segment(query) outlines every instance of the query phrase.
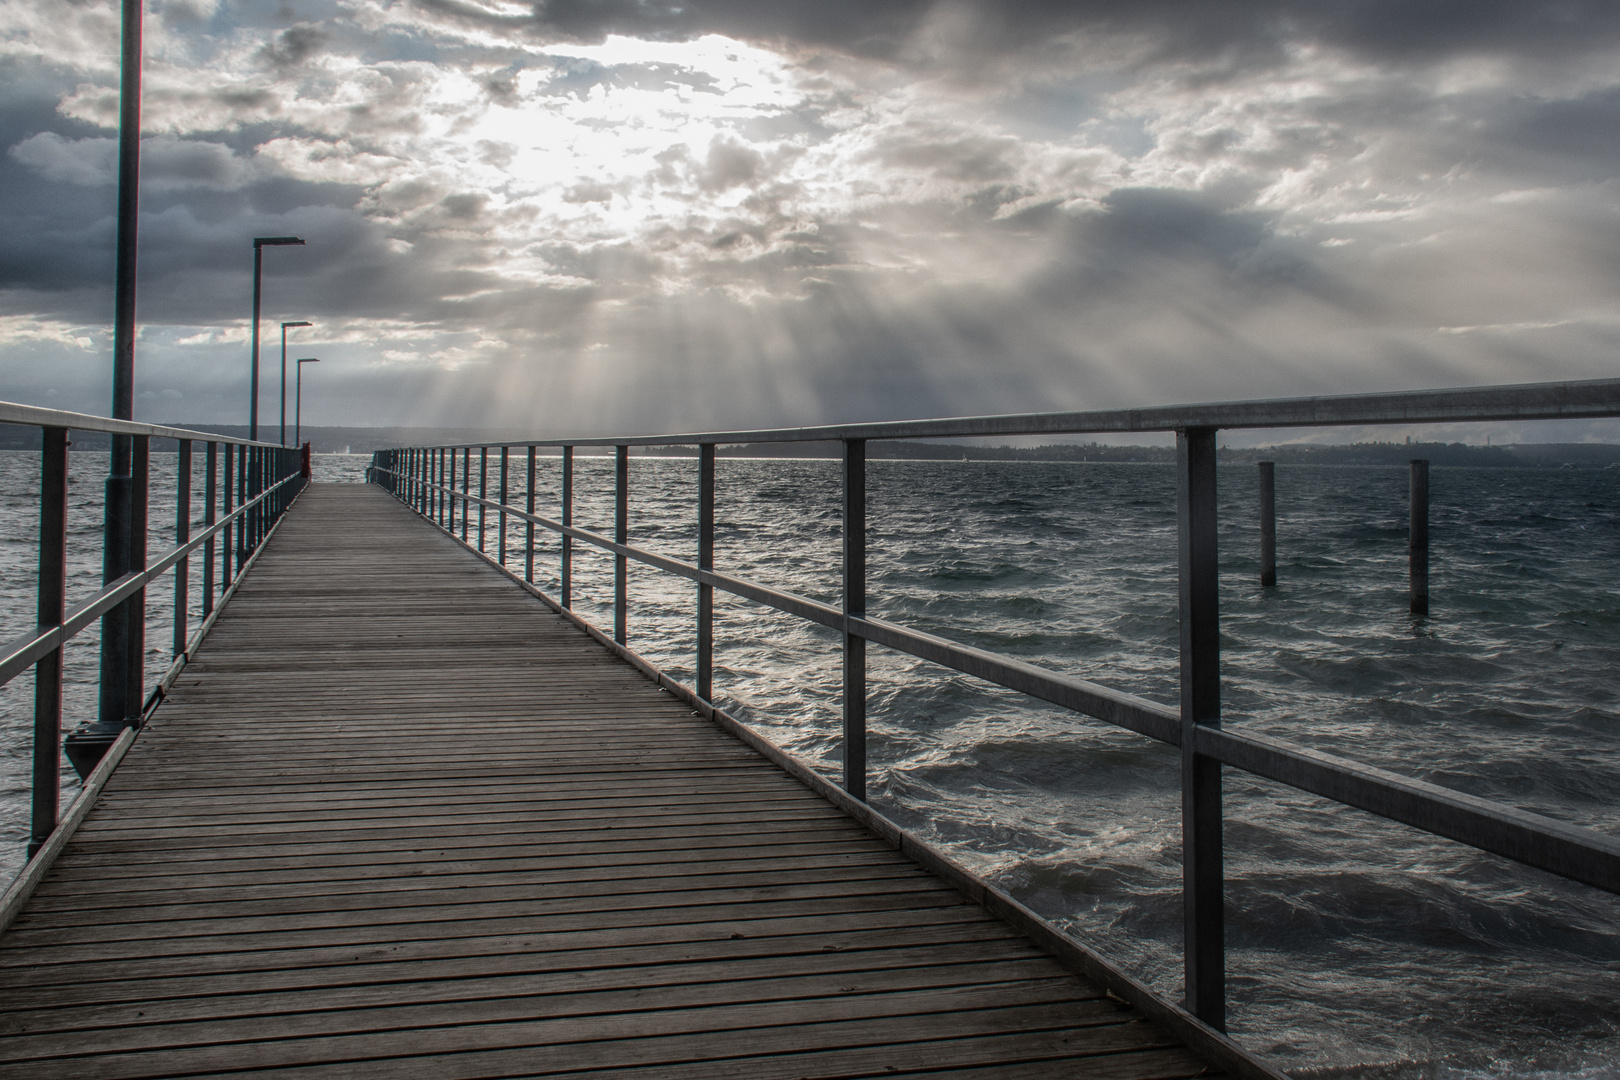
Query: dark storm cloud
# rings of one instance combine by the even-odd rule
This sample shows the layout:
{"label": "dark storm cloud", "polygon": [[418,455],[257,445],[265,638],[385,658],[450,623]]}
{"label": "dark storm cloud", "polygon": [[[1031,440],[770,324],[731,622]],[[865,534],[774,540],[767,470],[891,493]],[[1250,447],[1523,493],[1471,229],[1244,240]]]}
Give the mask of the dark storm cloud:
{"label": "dark storm cloud", "polygon": [[302,63],[318,53],[327,40],[327,34],[320,26],[308,23],[298,23],[284,30],[261,50],[261,57],[273,66],[284,68],[295,66]]}
{"label": "dark storm cloud", "polygon": [[1600,181],[1614,177],[1620,169],[1620,90],[1608,88],[1576,98],[1552,101],[1528,97],[1515,98],[1494,114],[1479,135],[1502,154],[1528,155],[1556,161],[1559,173],[1568,182]]}
{"label": "dark storm cloud", "polygon": [[[1407,61],[1470,53],[1550,57],[1605,47],[1620,38],[1620,5],[1607,0],[1200,0],[985,0],[948,6],[972,11],[975,43],[985,49],[1023,48],[1058,34],[1082,31],[1144,35],[1154,40],[1158,57],[1207,57],[1225,53],[1266,55],[1293,41],[1317,41],[1342,47],[1376,60]],[[738,37],[826,46],[872,55],[898,54],[910,36],[943,6],[935,0],[896,0],[878,5],[860,0],[800,0],[794,3],[763,4],[750,0],[541,0],[525,15],[497,14],[458,0],[416,0],[421,8],[497,31],[542,33],[596,41],[609,34],[684,37],[713,31]]]}
{"label": "dark storm cloud", "polygon": [[[1191,271],[1229,295],[1233,292],[1302,293],[1340,307],[1364,309],[1367,300],[1325,267],[1321,249],[1278,234],[1272,214],[1230,208],[1207,196],[1169,189],[1117,189],[1104,199],[1102,210],[1094,214],[1045,216],[1041,207],[1027,215],[1060,235],[1058,251],[1030,289],[1053,303],[1114,304],[1135,293],[1134,308],[1148,307],[1141,298],[1165,299],[1154,284]],[[1007,223],[1013,228],[1023,223],[1016,216]]]}

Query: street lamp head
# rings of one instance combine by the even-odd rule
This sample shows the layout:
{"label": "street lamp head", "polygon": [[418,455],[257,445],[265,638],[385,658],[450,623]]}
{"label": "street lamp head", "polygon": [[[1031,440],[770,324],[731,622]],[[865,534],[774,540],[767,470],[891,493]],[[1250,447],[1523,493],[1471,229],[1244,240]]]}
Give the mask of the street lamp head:
{"label": "street lamp head", "polygon": [[319,358],[302,358],[295,361],[299,364],[311,362],[319,362]]}
{"label": "street lamp head", "polygon": [[305,327],[313,325],[310,321],[287,321],[280,323],[283,329],[294,327]]}
{"label": "street lamp head", "polygon": [[275,246],[304,245],[305,241],[301,238],[290,236],[280,237],[257,237],[253,239],[253,247],[258,248],[264,246]]}

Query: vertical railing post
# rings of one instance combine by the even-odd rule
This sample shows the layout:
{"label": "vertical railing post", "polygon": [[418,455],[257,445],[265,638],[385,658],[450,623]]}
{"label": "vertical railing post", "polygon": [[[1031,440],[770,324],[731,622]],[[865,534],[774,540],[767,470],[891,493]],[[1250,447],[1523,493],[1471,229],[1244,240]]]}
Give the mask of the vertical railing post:
{"label": "vertical railing post", "polygon": [[435,521],[442,529],[445,524],[446,499],[444,490],[446,463],[446,451],[442,448],[435,451],[436,468],[435,473],[435,481],[437,488],[435,495]]}
{"label": "vertical railing post", "polygon": [[[535,488],[537,447],[531,445],[528,449],[527,460],[527,483],[526,512],[532,516],[535,511]],[[525,537],[525,563],[524,580],[532,585],[534,578],[534,544],[535,526],[533,520],[527,520],[526,524]]]}
{"label": "vertical railing post", "polygon": [[[218,491],[217,458],[218,442],[208,441],[205,456],[205,497],[204,520],[205,530],[212,527],[217,521],[216,512],[216,502]],[[205,620],[213,611],[214,565],[216,547],[215,538],[211,536],[204,542],[202,581],[202,615]]]}
{"label": "vertical railing post", "polygon": [[462,463],[463,467],[463,508],[461,534],[462,543],[467,543],[469,531],[469,521],[472,515],[472,506],[464,497],[470,493],[470,447],[463,449]]}
{"label": "vertical railing post", "polygon": [[[565,526],[573,525],[573,446],[563,446],[561,458],[561,523]],[[561,537],[560,554],[560,584],[561,604],[564,609],[571,609],[572,563],[572,537],[565,534]]]}
{"label": "vertical railing post", "polygon": [[[258,447],[244,447],[241,474],[242,485],[241,504],[247,507],[258,494]],[[238,574],[257,544],[257,520],[259,508],[253,505],[245,515],[244,527],[240,531]]]}
{"label": "vertical railing post", "polygon": [[1197,751],[1197,728],[1220,726],[1220,711],[1216,478],[1216,429],[1194,428],[1177,432],[1179,606],[1181,689],[1181,772],[1184,896],[1184,951],[1186,1008],[1217,1031],[1225,1028],[1222,804],[1220,763]]}
{"label": "vertical railing post", "polygon": [[[42,430],[39,545],[37,591],[37,622],[40,627],[59,626],[65,617],[68,443],[67,429],[48,426]],[[61,739],[63,650],[61,645],[35,663],[35,685],[31,831],[27,854],[31,860],[57,827],[60,792],[60,745]]]}
{"label": "vertical railing post", "polygon": [[[700,444],[698,498],[699,519],[698,540],[698,564],[701,570],[712,570],[714,565],[715,518],[715,443]],[[700,581],[697,594],[696,657],[696,673],[697,693],[702,700],[713,703],[713,586]]]}
{"label": "vertical railing post", "polygon": [[447,532],[454,536],[455,532],[457,505],[457,501],[455,497],[456,457],[454,448],[449,448],[446,452],[448,472],[446,498],[446,504]]}
{"label": "vertical railing post", "polygon": [[508,519],[506,509],[508,495],[509,447],[502,445],[500,455],[499,502],[501,508],[498,513],[499,540],[497,545],[499,563],[504,570],[506,565],[507,549],[507,527]]}
{"label": "vertical railing post", "polygon": [[[150,436],[133,436],[131,468],[130,540],[129,573],[143,572],[147,566],[150,472]],[[128,725],[139,725],[143,701],[144,682],[146,595],[144,587],[133,594],[128,603],[128,630],[127,635],[128,657],[126,703]]]}
{"label": "vertical railing post", "polygon": [[[615,543],[622,545],[628,544],[628,502],[629,480],[628,472],[629,446],[621,445],[616,447],[615,488]],[[619,552],[615,557],[615,641],[622,645],[627,642],[628,602],[628,558]]]}
{"label": "vertical railing post", "polygon": [[222,515],[227,521],[222,533],[219,587],[221,594],[228,590],[233,576],[232,564],[233,542],[236,523],[229,520],[234,508],[234,478],[235,446],[225,443],[223,457],[224,463],[222,489]]}
{"label": "vertical railing post", "polygon": [[1409,560],[1410,614],[1425,616],[1429,613],[1429,461],[1421,459],[1410,460],[1409,515]]}
{"label": "vertical railing post", "polygon": [[1259,520],[1260,542],[1260,583],[1263,587],[1276,586],[1275,485],[1275,462],[1261,460],[1258,464],[1259,484]]}
{"label": "vertical railing post", "polygon": [[[261,447],[256,447],[254,455],[254,485],[253,492],[255,496],[265,493],[267,489],[267,451]],[[268,516],[268,505],[262,502],[254,511],[254,526],[252,550],[256,551],[262,542],[266,529],[266,520]]]}
{"label": "vertical railing post", "polygon": [[[865,439],[848,439],[844,441],[843,566],[843,608],[846,619],[864,616],[866,608],[866,455]],[[846,626],[843,637],[843,729],[844,789],[862,802],[866,796],[867,746],[866,733],[866,641]]]}
{"label": "vertical railing post", "polygon": [[[237,448],[237,481],[236,504],[239,509],[246,504],[248,492],[248,447],[240,444]],[[236,573],[239,575],[246,560],[246,545],[248,541],[249,515],[244,515],[237,521],[236,538]]]}
{"label": "vertical railing post", "polygon": [[[480,447],[480,483],[478,494],[480,500],[487,499],[488,447]],[[486,539],[487,505],[480,501],[479,508],[477,540],[479,552],[485,551]]]}
{"label": "vertical railing post", "polygon": [[[258,470],[260,480],[258,489],[259,493],[268,493],[272,482],[273,464],[272,451],[267,448],[260,448]],[[256,538],[255,550],[261,546],[271,524],[274,504],[272,499],[266,499],[257,517]]]}
{"label": "vertical railing post", "polygon": [[[190,539],[191,497],[192,442],[187,438],[178,442],[177,457],[177,481],[175,542],[177,546],[187,543]],[[175,602],[173,622],[173,655],[178,656],[186,651],[189,596],[189,556],[182,556],[175,566]]]}

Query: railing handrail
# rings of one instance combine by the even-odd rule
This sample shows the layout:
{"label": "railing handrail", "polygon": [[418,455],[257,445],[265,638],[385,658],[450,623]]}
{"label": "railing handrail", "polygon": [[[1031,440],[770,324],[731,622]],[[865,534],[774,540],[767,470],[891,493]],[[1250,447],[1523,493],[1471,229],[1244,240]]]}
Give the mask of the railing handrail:
{"label": "railing handrail", "polygon": [[1620,379],[1587,380],[1362,394],[1247,400],[1114,410],[1027,413],[747,430],[454,443],[410,447],[425,450],[510,447],[651,446],[733,445],[747,443],[986,437],[1001,436],[1171,432],[1199,428],[1238,429],[1600,418],[1620,415]]}
{"label": "railing handrail", "polygon": [[0,401],[0,424],[63,428],[71,430],[228,444],[264,448],[281,449],[279,444],[169,426],[112,419],[88,414],[43,408],[10,402]]}
{"label": "railing handrail", "polygon": [[207,543],[266,502],[287,485],[294,484],[302,478],[295,473],[274,484],[252,500],[243,504],[189,541],[163,552],[145,571],[132,572],[105,586],[69,612],[61,623],[37,627],[32,634],[24,634],[0,646],[0,687],[27,670],[41,658],[71,640],[96,620],[173,568],[180,560]]}

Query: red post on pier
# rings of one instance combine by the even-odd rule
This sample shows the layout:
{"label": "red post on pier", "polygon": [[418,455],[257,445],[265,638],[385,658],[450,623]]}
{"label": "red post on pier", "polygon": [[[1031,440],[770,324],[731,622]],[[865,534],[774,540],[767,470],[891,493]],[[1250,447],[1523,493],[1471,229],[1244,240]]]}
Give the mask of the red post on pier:
{"label": "red post on pier", "polygon": [[306,480],[310,479],[312,475],[311,466],[311,443],[305,442],[300,446],[301,456],[300,474],[302,478]]}

